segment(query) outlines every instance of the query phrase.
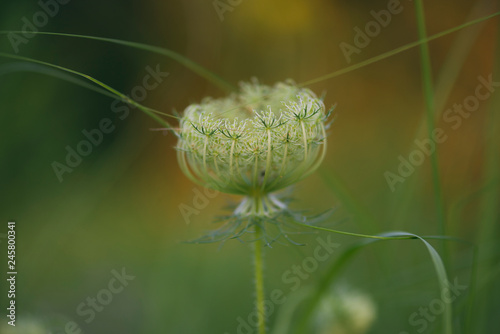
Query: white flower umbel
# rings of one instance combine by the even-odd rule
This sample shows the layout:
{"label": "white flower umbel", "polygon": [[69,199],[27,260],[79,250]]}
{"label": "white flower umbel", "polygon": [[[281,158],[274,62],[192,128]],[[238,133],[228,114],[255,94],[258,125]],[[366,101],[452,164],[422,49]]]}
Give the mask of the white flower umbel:
{"label": "white flower umbel", "polygon": [[271,194],[305,178],[317,169],[325,156],[326,146],[325,122],[327,117],[323,101],[308,89],[300,88],[290,82],[276,84],[272,87],[260,84],[255,81],[251,83],[242,83],[240,92],[221,99],[206,98],[201,103],[188,106],[180,122],[179,140],[177,146],[179,163],[184,173],[195,183],[226,193],[236,194],[246,196],[234,214],[243,215],[269,216],[284,209],[285,205],[279,201]]}

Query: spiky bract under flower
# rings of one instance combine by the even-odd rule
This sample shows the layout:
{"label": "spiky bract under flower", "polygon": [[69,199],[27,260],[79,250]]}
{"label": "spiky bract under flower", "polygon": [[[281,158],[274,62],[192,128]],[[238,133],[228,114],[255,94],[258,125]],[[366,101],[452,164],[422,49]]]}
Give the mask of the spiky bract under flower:
{"label": "spiky bract under flower", "polygon": [[[298,87],[291,82],[278,83],[271,87],[254,82],[250,83],[242,83],[240,92],[221,99],[206,98],[199,104],[193,104],[187,107],[180,122],[179,140],[177,146],[179,163],[184,173],[193,181],[203,186],[215,189],[222,192],[243,195],[253,198],[260,198],[262,201],[250,201],[253,206],[257,205],[279,208],[280,203],[267,195],[293,184],[306,177],[318,168],[325,155],[326,145],[325,122],[327,117],[324,104],[312,91]],[[246,212],[256,212],[257,208],[243,208],[239,211]]]}

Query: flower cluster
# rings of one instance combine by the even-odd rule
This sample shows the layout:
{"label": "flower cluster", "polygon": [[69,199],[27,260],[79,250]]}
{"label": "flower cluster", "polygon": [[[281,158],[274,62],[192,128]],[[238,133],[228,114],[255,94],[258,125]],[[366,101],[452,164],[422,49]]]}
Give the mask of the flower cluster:
{"label": "flower cluster", "polygon": [[327,117],[324,104],[312,91],[298,87],[291,82],[278,83],[271,87],[254,82],[241,84],[240,92],[221,99],[207,98],[199,104],[194,104],[187,107],[180,122],[179,140],[177,146],[179,163],[184,173],[195,183],[224,192],[259,198],[295,183],[311,174],[319,166],[325,155],[326,145],[325,122]]}

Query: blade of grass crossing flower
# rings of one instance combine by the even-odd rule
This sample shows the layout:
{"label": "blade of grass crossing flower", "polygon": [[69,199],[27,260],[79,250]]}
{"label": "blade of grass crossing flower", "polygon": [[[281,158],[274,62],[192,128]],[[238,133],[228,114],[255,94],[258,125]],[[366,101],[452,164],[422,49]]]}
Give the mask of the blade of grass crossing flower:
{"label": "blade of grass crossing flower", "polygon": [[13,55],[5,53],[0,52],[0,57],[2,57],[30,62],[50,67],[69,73],[82,77],[90,81],[103,88],[115,96],[120,98],[125,101],[135,106],[152,118],[165,127],[169,129],[173,129],[171,125],[166,121],[161,118],[156,114],[159,114],[173,118],[177,118],[177,117],[163,113],[147,107],[143,106],[121,93],[107,85],[96,79],[88,75],[64,67],[41,61],[25,57]]}
{"label": "blade of grass crossing flower", "polygon": [[[141,43],[128,41],[117,39],[92,36],[73,34],[47,32],[30,32],[30,34],[57,36],[77,38],[93,40],[111,43],[126,46],[133,48],[151,52],[165,56],[179,63],[210,82],[216,85],[220,88],[226,91],[233,91],[237,89],[234,86],[227,82],[217,75],[204,68],[204,67],[184,56],[180,54],[168,49]],[[0,31],[0,34],[16,34],[23,33],[22,31]]]}
{"label": "blade of grass crossing flower", "polygon": [[[237,89],[213,73],[207,70],[200,65],[185,57],[173,51],[167,49],[136,42],[132,42],[116,39],[92,36],[81,35],[61,33],[43,32],[31,32],[34,34],[60,36],[77,38],[88,39],[118,44],[143,50],[152,52],[166,56],[178,62],[226,91],[233,91]],[[336,77],[343,74],[348,73],[376,62],[400,53],[419,45],[447,35],[476,24],[500,15],[500,11],[480,18],[431,36],[423,40],[416,41],[374,57],[359,63],[303,83],[299,86],[306,86]],[[0,34],[23,33],[20,31],[0,31]]]}
{"label": "blade of grass crossing flower", "polygon": [[[92,36],[80,35],[63,33],[41,32],[30,32],[34,34],[60,36],[89,39],[119,44],[160,54],[167,56],[183,65],[222,88],[226,90],[234,91],[235,87],[191,60],[173,51],[167,49],[136,42],[132,42],[116,39]],[[482,17],[433,35],[425,39],[410,43],[359,63],[303,83],[299,86],[307,86],[319,82],[330,79],[355,70],[415,47],[422,43],[431,41],[455,32],[465,28],[490,19],[500,15],[500,11],[487,16]],[[0,31],[0,34],[23,33],[22,31]]]}
{"label": "blade of grass crossing flower", "polygon": [[[32,32],[33,34],[58,36],[87,39],[95,40],[117,44],[152,52],[166,56],[176,61],[190,69],[194,72],[227,91],[235,91],[236,88],[215,74],[211,72],[189,59],[173,51],[166,49],[141,43],[133,42],[110,38],[72,34],[47,32]],[[423,40],[416,41],[374,57],[362,62],[303,83],[298,86],[306,86],[342,75],[358,69],[413,48],[419,45],[447,35],[476,24],[500,15],[500,11],[480,18],[431,36]],[[22,31],[0,31],[0,34],[22,33]]]}

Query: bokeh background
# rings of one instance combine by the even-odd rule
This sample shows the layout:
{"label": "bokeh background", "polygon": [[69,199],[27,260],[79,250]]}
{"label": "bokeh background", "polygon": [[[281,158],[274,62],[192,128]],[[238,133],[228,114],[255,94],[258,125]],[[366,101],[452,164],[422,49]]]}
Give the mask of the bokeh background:
{"label": "bokeh background", "polygon": [[[63,333],[66,322],[75,321],[84,333],[238,333],[238,317],[246,318],[253,308],[251,245],[232,241],[225,244],[194,245],[182,243],[215,228],[212,222],[234,198],[219,194],[187,222],[178,207],[193,204],[195,186],[181,173],[175,158],[175,137],[156,130],[160,126],[140,111],[131,109],[123,121],[113,110],[112,99],[43,72],[43,68],[0,57],[0,149],[2,160],[0,168],[1,306],[3,315],[7,301],[5,290],[7,220],[17,221],[17,277],[18,333],[29,333],[20,326],[32,326],[35,333]],[[221,1],[232,8],[219,16],[212,1],[69,1],[39,30],[116,38],[168,48],[196,62],[234,84],[255,77],[267,85],[290,78],[301,84],[418,40],[413,2],[401,1],[403,10],[348,63],[339,46],[342,42],[353,44],[354,29],[374,20],[369,11],[387,9],[388,1],[266,0]],[[383,173],[397,171],[399,154],[405,157],[416,148],[414,138],[425,138],[425,116],[418,48],[413,48],[370,65],[308,86],[319,95],[326,92],[326,106],[337,104],[335,121],[330,130],[328,157],[319,171],[295,187],[293,208],[316,213],[335,207],[335,215],[324,225],[347,231],[370,234],[399,229],[423,235],[441,235],[429,158],[391,192]],[[456,242],[431,242],[446,258],[449,278],[467,286],[454,305],[457,334],[469,325],[473,333],[493,333],[500,314],[499,267],[499,130],[500,88],[454,130],[437,115],[437,124],[449,138],[438,146],[441,184],[446,218],[446,234],[476,244],[480,252],[474,253],[472,244]],[[355,308],[354,319],[367,306],[374,317],[365,328],[331,329],[333,310],[319,319],[309,333],[416,333],[422,326],[409,323],[409,316],[440,296],[435,273],[426,249],[417,241],[392,241],[370,245],[350,262],[331,287],[357,291],[372,302]],[[171,59],[147,52],[97,41],[39,35],[18,46],[20,55],[57,64],[91,75],[126,95],[143,81],[148,66],[170,73],[156,89],[148,92],[144,105],[170,113],[208,96],[223,96],[226,92]],[[475,93],[479,75],[487,78],[499,66],[498,17],[429,43],[438,104],[441,112]],[[305,234],[294,237],[308,246],[276,245],[266,251],[266,281],[268,292],[278,288],[286,292],[287,302],[275,309],[268,322],[271,328],[280,319],[292,323],[294,297],[315,288],[341,253],[360,239],[331,235],[341,248],[300,283],[300,288],[293,293],[281,275],[313,253],[318,235]],[[425,1],[428,34],[434,34],[500,10],[497,1]],[[85,138],[81,131],[95,129],[103,118],[111,119],[116,128],[60,182],[51,167],[54,161],[64,163],[67,145],[73,148]],[[76,310],[78,305],[107,287],[114,269],[136,276],[89,324]],[[36,1],[1,2],[0,9],[0,30],[21,30],[24,17],[30,19],[42,9]],[[6,34],[0,36],[0,52],[15,54]],[[440,333],[439,315],[421,332]],[[1,316],[0,333],[12,333]]]}

